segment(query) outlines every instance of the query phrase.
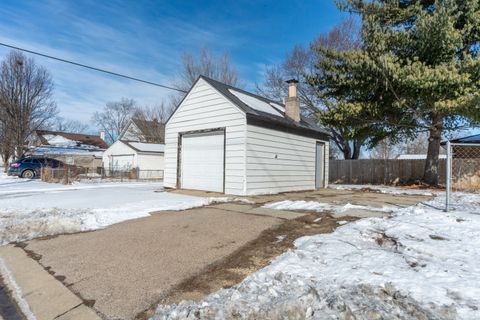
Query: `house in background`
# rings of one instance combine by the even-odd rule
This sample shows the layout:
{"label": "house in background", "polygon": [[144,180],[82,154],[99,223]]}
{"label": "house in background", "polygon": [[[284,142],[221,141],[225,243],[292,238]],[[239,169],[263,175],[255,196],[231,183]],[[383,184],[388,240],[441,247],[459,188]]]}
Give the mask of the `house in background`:
{"label": "house in background", "polygon": [[45,130],[35,130],[27,141],[28,142],[26,155],[41,156],[53,158],[68,164],[91,169],[102,168],[102,158],[104,150],[109,147],[104,140],[102,135],[91,135],[76,133],[70,133]]}
{"label": "house in background", "polygon": [[[427,154],[401,154],[396,157],[396,159],[401,160],[426,160],[427,156]],[[446,159],[446,155],[444,154],[439,154],[439,159]]]}
{"label": "house in background", "polygon": [[157,143],[164,144],[165,129],[165,125],[161,123],[156,120],[147,120],[136,118],[132,118],[128,124],[120,134],[117,140],[130,141],[152,143]]}
{"label": "house in background", "polygon": [[131,141],[117,140],[103,154],[103,165],[106,175],[115,175],[116,172],[130,172],[133,170],[137,170],[137,178],[144,179],[158,179],[163,178],[164,160],[164,145],[160,144],[148,143]]}
{"label": "house in background", "polygon": [[306,190],[326,187],[328,182],[328,172],[329,132],[300,115],[300,104],[296,92],[296,80],[289,81],[289,96],[285,100],[285,104],[267,99],[262,97],[208,78],[200,76],[166,123],[165,142],[165,168],[164,187],[204,190],[240,195],[276,193],[285,191]]}

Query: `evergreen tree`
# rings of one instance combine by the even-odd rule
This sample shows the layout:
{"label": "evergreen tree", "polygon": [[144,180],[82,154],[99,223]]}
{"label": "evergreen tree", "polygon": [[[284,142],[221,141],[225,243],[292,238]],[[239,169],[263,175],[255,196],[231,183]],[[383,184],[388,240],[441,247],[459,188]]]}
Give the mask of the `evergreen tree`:
{"label": "evergreen tree", "polygon": [[480,0],[344,0],[339,3],[340,8],[360,15],[363,24],[362,35],[363,45],[360,50],[344,52],[320,48],[319,52],[323,58],[318,61],[317,68],[322,71],[308,78],[308,82],[324,96],[337,101],[338,106],[328,116],[334,121],[343,121],[347,124],[362,122],[378,126],[379,130],[371,132],[374,139],[383,135],[392,135],[397,138],[403,135],[414,135],[421,130],[429,132],[427,158],[424,175],[424,183],[438,184],[438,162],[441,138],[444,133],[461,127],[480,119]]}

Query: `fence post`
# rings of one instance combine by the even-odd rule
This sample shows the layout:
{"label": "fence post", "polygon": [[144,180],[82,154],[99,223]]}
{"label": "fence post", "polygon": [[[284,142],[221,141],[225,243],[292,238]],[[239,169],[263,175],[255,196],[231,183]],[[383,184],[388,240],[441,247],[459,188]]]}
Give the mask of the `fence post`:
{"label": "fence post", "polygon": [[446,183],[446,196],[445,211],[448,212],[449,210],[450,205],[451,189],[451,172],[452,154],[451,145],[450,141],[447,141],[446,145],[447,149],[446,170],[446,175],[445,179]]}

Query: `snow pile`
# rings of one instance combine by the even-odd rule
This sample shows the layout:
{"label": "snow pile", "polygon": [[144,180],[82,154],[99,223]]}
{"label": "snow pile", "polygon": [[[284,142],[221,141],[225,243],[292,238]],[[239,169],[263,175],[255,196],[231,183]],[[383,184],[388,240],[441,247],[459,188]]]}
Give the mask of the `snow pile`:
{"label": "snow pile", "polygon": [[53,146],[62,147],[74,147],[80,144],[78,141],[69,139],[64,137],[60,135],[48,134],[47,134],[43,136],[47,141],[49,145]]}
{"label": "snow pile", "polygon": [[251,275],[235,287],[218,291],[197,302],[183,302],[178,305],[159,306],[153,319],[339,319],[390,319],[394,318],[411,319],[480,319],[480,214],[480,195],[455,193],[453,201],[463,209],[447,213],[437,209],[443,206],[443,198],[439,197],[427,203],[397,210],[390,218],[371,218],[359,220],[340,227],[333,233],[299,238],[295,243],[296,249],[277,257],[271,265]]}
{"label": "snow pile", "polygon": [[266,208],[280,210],[301,210],[321,212],[326,211],[330,211],[336,213],[343,213],[349,210],[354,209],[383,212],[387,213],[392,212],[397,209],[397,207],[389,206],[384,206],[380,208],[376,207],[368,206],[356,205],[348,203],[344,205],[338,205],[313,201],[306,201],[300,200],[296,201],[288,200],[266,204],[262,207]]}
{"label": "snow pile", "polygon": [[150,212],[170,210],[183,210],[208,205],[212,203],[241,201],[241,199],[225,197],[217,198],[198,197],[162,192],[162,183],[109,183],[62,185],[49,184],[38,180],[10,179],[0,173],[0,245],[18,241],[22,241],[43,236],[92,230],[101,228],[127,220],[149,216]]}

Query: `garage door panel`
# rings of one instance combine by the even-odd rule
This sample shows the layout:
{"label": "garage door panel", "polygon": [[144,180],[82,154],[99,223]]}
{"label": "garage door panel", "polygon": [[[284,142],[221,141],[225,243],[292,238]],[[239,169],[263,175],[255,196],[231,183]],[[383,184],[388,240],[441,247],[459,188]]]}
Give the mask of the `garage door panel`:
{"label": "garage door panel", "polygon": [[134,155],[133,154],[131,155],[115,155],[111,157],[111,168],[114,170],[130,170],[133,166],[134,159]]}
{"label": "garage door panel", "polygon": [[223,192],[224,178],[224,131],[216,133],[184,135],[182,138],[181,163],[182,161],[181,170],[182,188],[188,189],[205,190],[210,191]]}

